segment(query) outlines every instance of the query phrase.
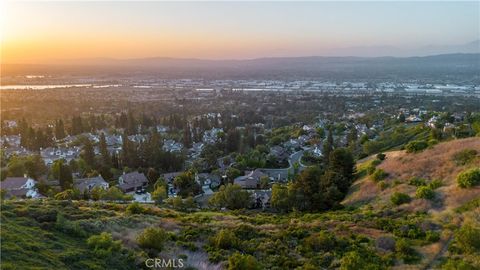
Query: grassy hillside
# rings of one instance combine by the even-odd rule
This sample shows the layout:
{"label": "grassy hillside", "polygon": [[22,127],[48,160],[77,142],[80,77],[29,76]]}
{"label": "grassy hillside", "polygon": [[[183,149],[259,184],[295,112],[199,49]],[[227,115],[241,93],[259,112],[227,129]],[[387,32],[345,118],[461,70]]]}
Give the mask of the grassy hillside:
{"label": "grassy hillside", "polygon": [[[480,196],[480,186],[469,189],[460,189],[456,182],[457,175],[466,169],[480,167],[480,138],[475,137],[441,143],[418,153],[408,153],[404,151],[398,151],[386,152],[385,160],[375,167],[379,170],[383,170],[388,175],[380,181],[374,181],[373,175],[367,175],[358,180],[352,187],[350,193],[344,201],[345,205],[352,205],[370,202],[376,207],[381,207],[389,203],[391,195],[395,192],[402,192],[414,197],[417,187],[410,182],[418,178],[422,180],[428,184],[435,180],[441,182],[441,186],[435,189],[436,197],[433,202],[421,199],[413,200],[408,206],[412,210],[441,211],[455,208],[471,200]],[[465,150],[475,150],[478,154],[466,163],[459,163],[455,156]],[[375,160],[371,158],[357,165],[358,173],[365,173]]]}
{"label": "grassy hillside", "polygon": [[[32,200],[28,201],[5,201],[1,207],[1,269],[146,269],[144,262],[148,257],[181,258],[189,269],[435,269],[480,269],[480,191],[478,187],[465,190],[459,189],[454,182],[456,174],[465,169],[479,166],[478,154],[460,166],[454,157],[457,152],[466,149],[480,149],[480,139],[473,138],[443,143],[419,153],[390,152],[380,164],[373,158],[358,164],[359,178],[344,201],[345,209],[320,213],[267,213],[249,210],[220,212],[214,211],[180,212],[151,205],[147,206],[79,201]],[[435,197],[428,199],[416,199],[416,190],[423,186],[433,187]],[[396,191],[409,195],[410,201],[395,205],[390,199]],[[375,181],[366,171],[376,162],[376,169],[384,171],[383,179]],[[103,231],[114,238],[98,237]],[[434,179],[442,179],[442,185],[435,184]]]}
{"label": "grassy hillside", "polygon": [[[417,250],[422,254],[426,262],[424,268],[436,267],[444,269],[478,269],[480,265],[480,258],[477,251],[476,255],[458,253],[455,240],[461,228],[472,226],[476,228],[477,237],[480,237],[480,185],[467,189],[459,187],[456,180],[459,173],[476,168],[480,168],[480,138],[476,137],[451,141],[438,144],[416,153],[408,153],[404,151],[396,151],[386,152],[384,161],[372,156],[357,164],[359,178],[353,185],[342,204],[352,207],[379,209],[389,208],[393,211],[405,211],[409,213],[423,213],[430,218],[432,222],[440,226],[440,240],[430,245],[418,246]],[[432,192],[430,198],[420,196],[420,190],[430,189]],[[472,268],[461,264],[460,259],[472,263]],[[403,202],[398,200],[398,197],[406,198]]]}

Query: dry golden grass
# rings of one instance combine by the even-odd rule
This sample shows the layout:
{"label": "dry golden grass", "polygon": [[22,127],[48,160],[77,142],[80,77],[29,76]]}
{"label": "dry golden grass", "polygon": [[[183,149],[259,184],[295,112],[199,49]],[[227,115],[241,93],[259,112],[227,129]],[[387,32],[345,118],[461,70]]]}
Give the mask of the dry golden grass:
{"label": "dry golden grass", "polygon": [[[350,193],[344,201],[344,204],[349,205],[370,202],[375,199],[387,203],[394,192],[402,192],[408,194],[413,198],[415,194],[416,187],[408,185],[408,180],[413,177],[418,177],[430,180],[438,179],[443,181],[443,186],[435,190],[442,202],[441,206],[433,203],[422,200],[414,200],[408,205],[400,206],[413,211],[424,210],[428,210],[436,207],[436,211],[454,208],[459,206],[472,199],[480,196],[480,187],[476,187],[471,189],[459,189],[456,183],[456,176],[465,169],[475,167],[480,167],[480,158],[478,157],[467,165],[459,166],[454,161],[453,156],[460,151],[467,149],[472,149],[477,150],[480,154],[480,138],[477,137],[455,140],[438,144],[431,148],[419,153],[407,153],[404,151],[394,151],[385,153],[387,158],[376,168],[382,169],[390,175],[384,181],[391,186],[382,192],[373,181],[368,176],[356,182],[352,187]],[[401,182],[395,187],[394,182]],[[370,159],[363,159],[366,162]]]}
{"label": "dry golden grass", "polygon": [[480,166],[480,159],[477,158],[474,162],[465,166],[457,166],[452,157],[461,150],[470,149],[474,149],[480,152],[480,137],[471,138],[456,140],[443,143],[436,145],[432,148],[416,154],[409,154],[404,151],[398,151],[386,153],[388,158],[381,164],[377,167],[384,170],[390,174],[389,178],[394,179],[408,179],[412,177],[420,177],[430,179],[442,179],[446,185],[454,183],[456,175],[467,167]]}

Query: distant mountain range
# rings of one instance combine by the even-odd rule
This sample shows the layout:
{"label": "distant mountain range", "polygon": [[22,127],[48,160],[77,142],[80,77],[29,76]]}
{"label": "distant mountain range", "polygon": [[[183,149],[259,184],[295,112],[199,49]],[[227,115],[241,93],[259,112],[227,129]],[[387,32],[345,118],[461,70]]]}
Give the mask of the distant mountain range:
{"label": "distant mountain range", "polygon": [[444,54],[469,53],[480,53],[480,40],[476,40],[471,42],[457,45],[442,45],[444,46],[433,45],[411,48],[401,48],[393,46],[370,46],[352,47],[335,49],[328,51],[323,55],[328,56],[356,56],[369,57],[392,56],[401,57],[424,56]]}
{"label": "distant mountain range", "polygon": [[3,76],[12,73],[39,73],[43,72],[78,73],[114,73],[118,75],[147,74],[165,77],[173,77],[192,78],[196,77],[211,78],[230,78],[234,79],[243,78],[274,78],[278,79],[299,78],[386,78],[410,77],[417,78],[439,76],[461,76],[480,77],[480,53],[456,53],[417,57],[349,57],[327,56],[293,57],[262,58],[247,60],[218,60],[184,59],[159,57],[123,60],[103,58],[74,60],[58,62],[46,65],[2,65]]}

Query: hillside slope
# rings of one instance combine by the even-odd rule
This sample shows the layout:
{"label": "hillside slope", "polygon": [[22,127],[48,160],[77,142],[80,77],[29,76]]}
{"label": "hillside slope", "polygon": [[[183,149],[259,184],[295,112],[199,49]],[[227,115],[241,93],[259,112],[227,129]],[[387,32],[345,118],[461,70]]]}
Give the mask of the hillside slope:
{"label": "hillside slope", "polygon": [[[406,153],[406,151],[398,151],[386,152],[386,159],[376,167],[382,170],[388,174],[381,184],[375,182],[370,175],[365,176],[357,181],[353,186],[350,193],[343,202],[346,205],[355,205],[370,202],[376,202],[372,205],[379,207],[389,203],[391,195],[395,192],[402,192],[414,197],[417,187],[408,183],[414,178],[419,178],[424,179],[427,183],[436,180],[440,180],[443,185],[436,190],[436,201],[433,203],[423,199],[415,199],[407,206],[416,210],[430,210],[436,212],[458,207],[480,195],[480,187],[475,187],[471,189],[462,189],[457,186],[456,181],[456,176],[461,172],[469,168],[480,167],[480,159],[478,156],[464,165],[457,164],[455,160],[455,155],[461,151],[470,149],[475,150],[480,154],[480,138],[476,137],[441,143],[423,151],[418,153]],[[358,164],[359,171],[368,166],[372,159],[368,160]]]}

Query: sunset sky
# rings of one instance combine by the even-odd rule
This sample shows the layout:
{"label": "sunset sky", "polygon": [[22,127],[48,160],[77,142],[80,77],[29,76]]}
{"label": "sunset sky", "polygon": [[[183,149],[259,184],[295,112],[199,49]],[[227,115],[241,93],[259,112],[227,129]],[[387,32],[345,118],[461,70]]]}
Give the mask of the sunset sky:
{"label": "sunset sky", "polygon": [[445,2],[289,2],[91,2],[3,2],[1,39],[2,63],[38,63],[49,60],[106,57],[112,58],[165,57],[225,59],[237,59],[282,56],[333,55],[341,50],[344,55],[351,47],[390,46],[406,50],[426,46],[440,46],[462,44],[478,40],[480,33],[480,3],[476,1],[459,3]]}

